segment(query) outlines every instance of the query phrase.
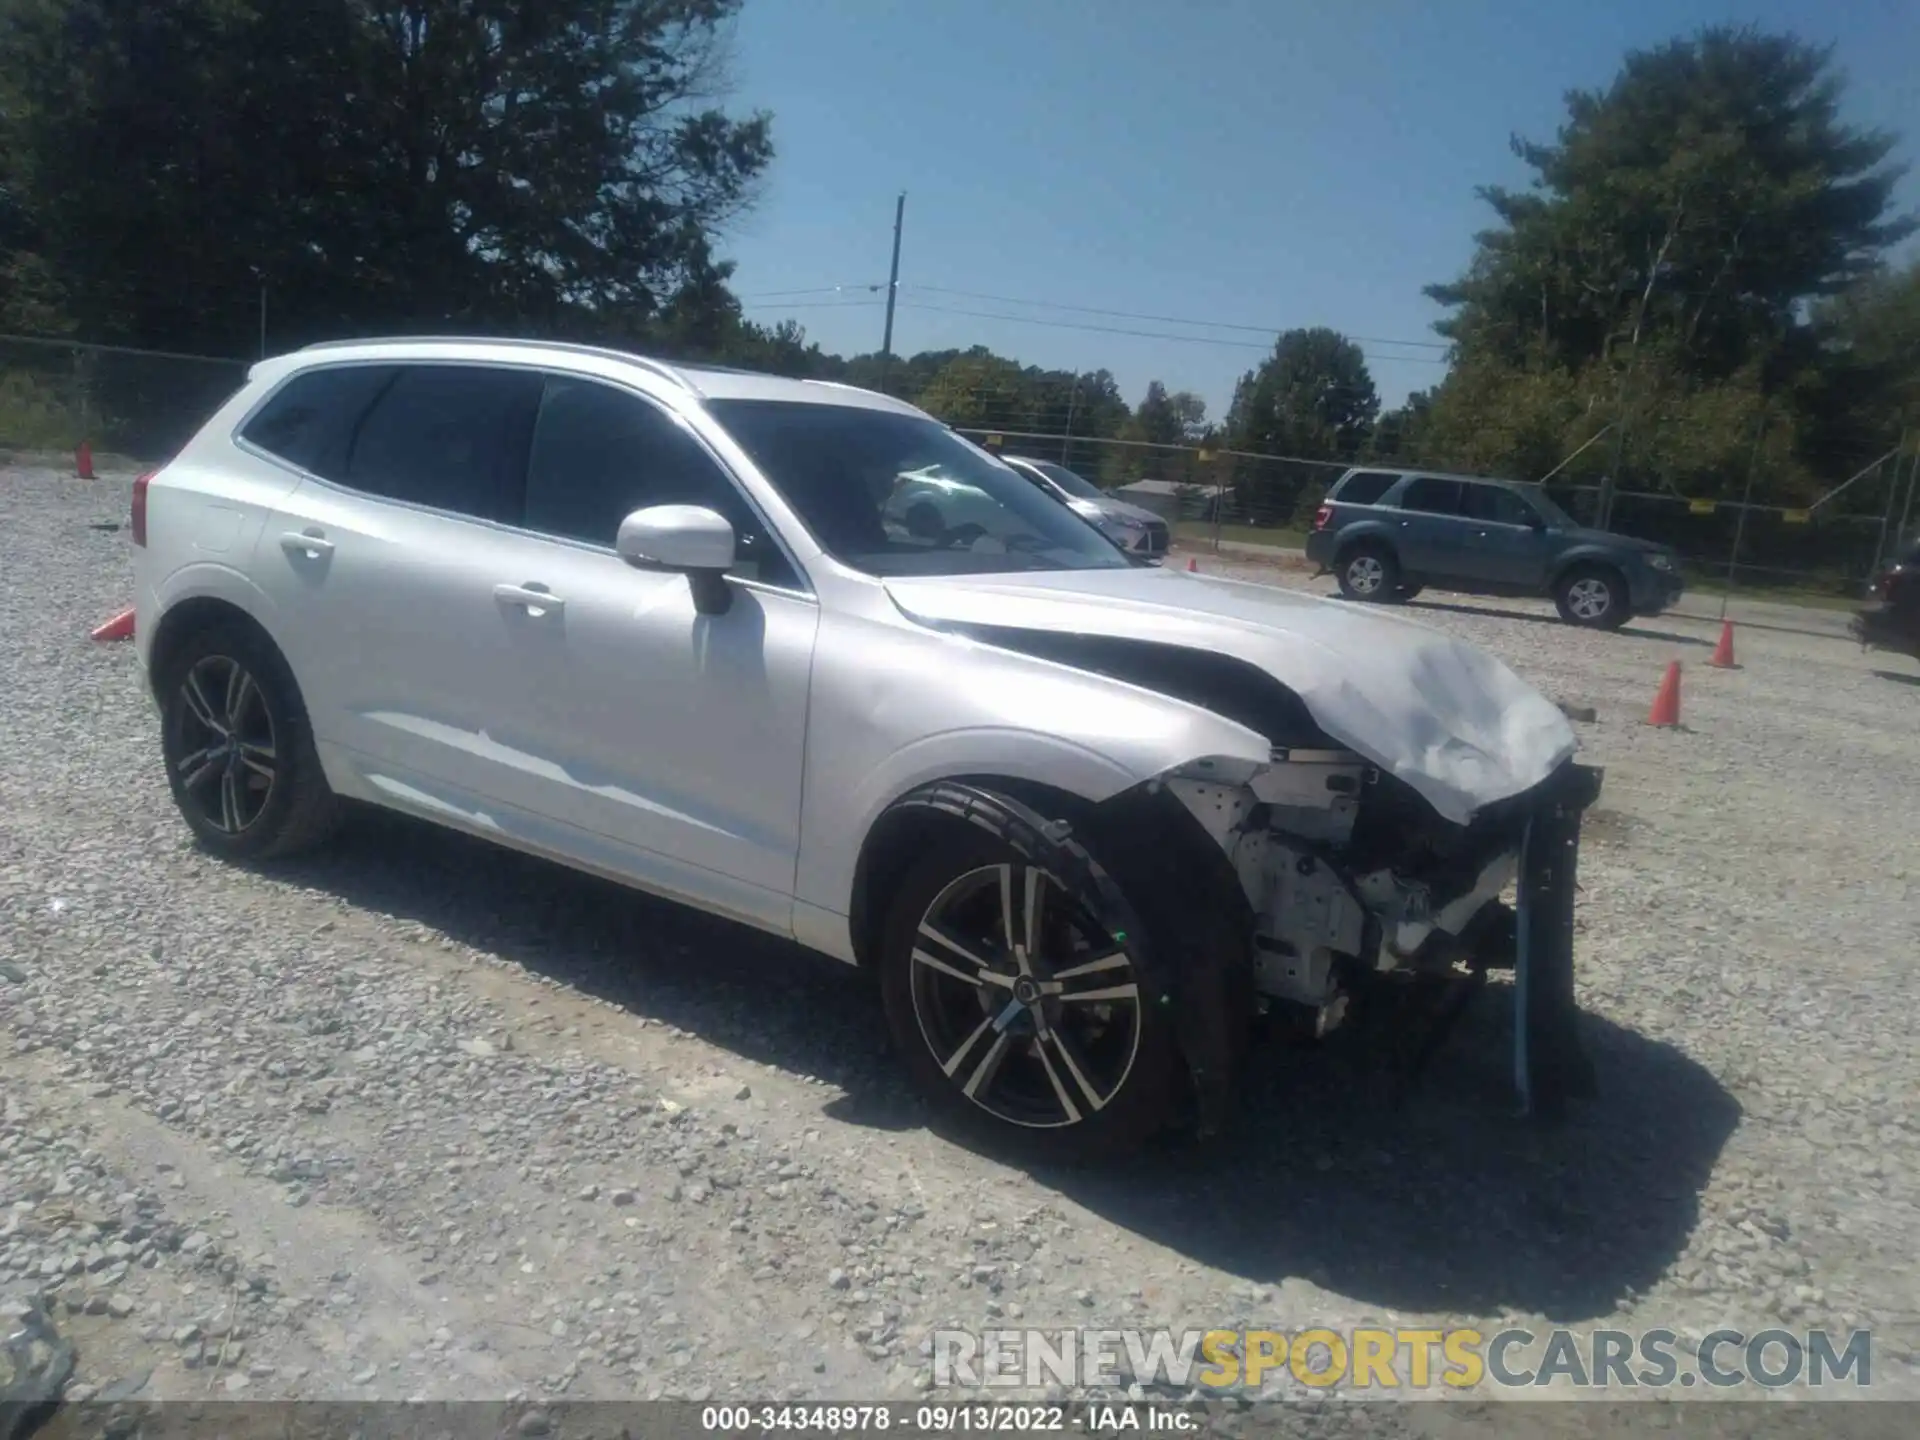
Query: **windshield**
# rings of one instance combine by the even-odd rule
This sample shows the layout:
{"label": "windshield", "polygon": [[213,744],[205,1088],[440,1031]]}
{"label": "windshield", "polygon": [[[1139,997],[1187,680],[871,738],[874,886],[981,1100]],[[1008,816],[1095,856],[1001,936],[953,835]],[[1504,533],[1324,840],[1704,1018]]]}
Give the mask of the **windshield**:
{"label": "windshield", "polygon": [[1027,460],[1027,464],[1050,480],[1063,491],[1074,498],[1097,500],[1105,498],[1104,492],[1098,487],[1065,467],[1045,461]]}
{"label": "windshield", "polygon": [[859,407],[768,400],[712,400],[707,409],[745,450],[828,553],[844,563],[875,576],[949,575],[1071,569],[1128,568],[1130,561],[1098,531],[998,461],[931,418]]}
{"label": "windshield", "polygon": [[1553,501],[1540,486],[1532,484],[1525,484],[1517,487],[1535,507],[1551,527],[1573,529],[1581,528],[1579,523]]}

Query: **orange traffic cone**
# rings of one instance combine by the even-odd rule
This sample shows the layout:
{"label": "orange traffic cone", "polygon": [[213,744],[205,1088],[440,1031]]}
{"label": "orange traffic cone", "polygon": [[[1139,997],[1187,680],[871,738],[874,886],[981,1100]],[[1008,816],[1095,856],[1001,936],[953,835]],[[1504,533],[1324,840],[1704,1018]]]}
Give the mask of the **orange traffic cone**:
{"label": "orange traffic cone", "polygon": [[1647,720],[1648,725],[1659,727],[1679,727],[1680,720],[1681,665],[1678,660],[1670,662],[1655,698]]}
{"label": "orange traffic cone", "polygon": [[1731,669],[1740,668],[1735,661],[1734,652],[1733,626],[1731,621],[1723,621],[1723,627],[1720,637],[1708,664],[1716,668]]}
{"label": "orange traffic cone", "polygon": [[128,640],[133,638],[135,630],[135,609],[128,608],[91,632],[91,640],[105,642]]}
{"label": "orange traffic cone", "polygon": [[1187,569],[1189,573],[1198,573],[1197,558],[1190,557]]}
{"label": "orange traffic cone", "polygon": [[90,480],[95,478],[90,443],[83,440],[78,447],[76,454],[76,472],[78,478]]}

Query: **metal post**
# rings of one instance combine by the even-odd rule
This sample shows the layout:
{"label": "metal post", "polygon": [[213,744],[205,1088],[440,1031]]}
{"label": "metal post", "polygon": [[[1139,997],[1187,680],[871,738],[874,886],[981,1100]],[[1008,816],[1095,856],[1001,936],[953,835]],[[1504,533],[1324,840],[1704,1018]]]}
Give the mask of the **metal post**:
{"label": "metal post", "polygon": [[1908,535],[1908,525],[1913,507],[1916,489],[1920,489],[1920,447],[1916,447],[1908,467],[1908,482],[1906,498],[1903,504],[1900,522],[1894,536],[1896,546]]}
{"label": "metal post", "polygon": [[1892,476],[1883,512],[1882,523],[1878,532],[1874,556],[1868,572],[1869,578],[1878,573],[1884,553],[1900,483],[1901,462],[1909,434],[1904,429],[1895,453]]}
{"label": "metal post", "polygon": [[880,371],[881,391],[885,391],[892,353],[892,343],[904,210],[905,192],[901,192],[897,198],[890,272],[886,301],[884,329]]}
{"label": "metal post", "polygon": [[1725,589],[1719,619],[1725,620],[1737,568],[1737,563],[1743,540],[1745,526],[1762,445],[1769,418],[1769,413],[1763,410],[1756,427],[1756,436],[1752,450],[1742,503],[1736,526],[1736,531],[1730,555]]}
{"label": "metal post", "polygon": [[1063,438],[1062,465],[1068,469],[1072,469],[1071,445],[1080,376],[1076,370],[1073,376],[1065,425],[1065,434]]}

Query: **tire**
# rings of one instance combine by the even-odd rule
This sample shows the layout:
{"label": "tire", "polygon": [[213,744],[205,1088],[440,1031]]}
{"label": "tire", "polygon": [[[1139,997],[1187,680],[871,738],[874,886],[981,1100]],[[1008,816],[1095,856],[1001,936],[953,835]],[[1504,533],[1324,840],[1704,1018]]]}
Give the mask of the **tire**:
{"label": "tire", "polygon": [[1584,628],[1616,630],[1631,618],[1628,590],[1623,577],[1616,571],[1601,565],[1573,566],[1555,585],[1554,596],[1559,615],[1564,622]]}
{"label": "tire", "polygon": [[206,849],[227,859],[250,861],[284,857],[312,847],[332,836],[343,809],[325,781],[300,693],[282,656],[262,634],[248,626],[222,622],[187,636],[166,658],[155,689],[162,698],[162,747],[173,797],[191,831]]}
{"label": "tire", "polygon": [[[1028,1158],[1083,1163],[1115,1159],[1135,1150],[1168,1126],[1180,1097],[1180,1071],[1173,1028],[1138,963],[1140,923],[1078,842],[1042,837],[1036,864],[1027,852],[984,830],[956,825],[942,832],[903,877],[891,897],[875,957],[888,1032],[910,1078],[941,1119],[995,1149],[1023,1151]],[[1029,895],[1040,896],[1037,953],[1025,952]],[[1063,987],[1057,994],[1032,994],[1035,982]],[[1006,944],[1009,916],[1019,949]],[[996,1031],[996,1017],[1011,1021]]]}
{"label": "tire", "polygon": [[1400,566],[1394,554],[1384,546],[1372,543],[1362,543],[1342,555],[1337,563],[1336,574],[1342,594],[1352,600],[1376,603],[1390,601],[1395,598],[1401,584]]}

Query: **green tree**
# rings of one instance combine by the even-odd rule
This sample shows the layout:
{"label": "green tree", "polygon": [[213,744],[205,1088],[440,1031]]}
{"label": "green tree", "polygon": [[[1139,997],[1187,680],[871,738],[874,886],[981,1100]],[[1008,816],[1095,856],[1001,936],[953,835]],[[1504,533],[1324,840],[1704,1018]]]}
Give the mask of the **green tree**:
{"label": "green tree", "polygon": [[1567,474],[1590,480],[1617,463],[1617,479],[1675,492],[1726,494],[1744,478],[1760,414],[1770,413],[1767,480],[1779,497],[1805,494],[1813,483],[1803,452],[1817,428],[1808,417],[1822,390],[1822,356],[1808,303],[1845,291],[1914,227],[1889,209],[1899,170],[1886,163],[1894,137],[1846,125],[1829,50],[1788,37],[1723,27],[1628,55],[1611,87],[1567,96],[1568,118],[1551,146],[1516,140],[1513,149],[1536,173],[1528,190],[1482,189],[1500,223],[1482,234],[1465,276],[1427,291],[1453,312],[1436,328],[1456,343],[1454,367],[1434,398],[1426,441],[1444,461],[1524,476],[1551,468],[1609,422],[1614,434],[1582,454]]}
{"label": "green tree", "polygon": [[724,37],[739,0],[172,0],[0,0],[0,170],[85,334],[174,348],[236,349],[251,339],[263,282],[275,335],[285,344],[350,329],[496,326],[570,334],[635,335],[675,306],[678,333],[726,328],[712,303],[728,269],[712,260],[713,236],[748,203],[772,152],[769,117],[732,118],[709,102],[724,78]]}
{"label": "green tree", "polygon": [[1361,349],[1335,330],[1320,328],[1288,330],[1277,338],[1272,355],[1239,380],[1225,420],[1225,432],[1233,449],[1309,458],[1346,458],[1357,454],[1379,410],[1379,398]]}

